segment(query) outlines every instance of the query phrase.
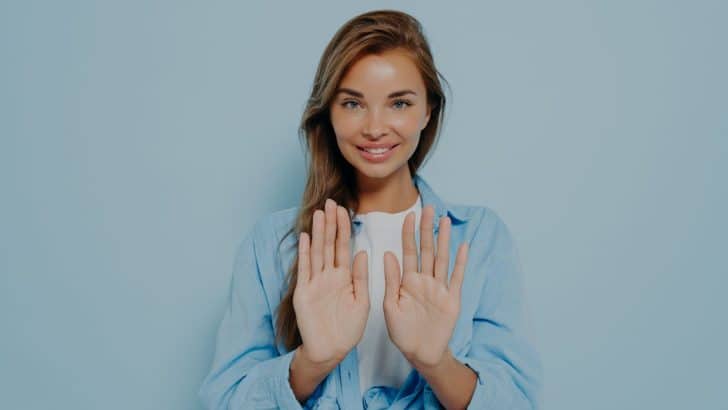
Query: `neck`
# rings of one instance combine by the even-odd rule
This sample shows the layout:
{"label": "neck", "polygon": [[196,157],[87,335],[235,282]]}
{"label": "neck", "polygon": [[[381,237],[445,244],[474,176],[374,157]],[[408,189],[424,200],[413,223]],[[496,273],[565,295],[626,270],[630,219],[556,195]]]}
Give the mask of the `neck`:
{"label": "neck", "polygon": [[403,211],[411,207],[419,194],[408,168],[405,164],[401,170],[386,178],[371,178],[361,174],[357,176],[359,203],[359,207],[357,213],[361,214],[376,211],[395,213]]}

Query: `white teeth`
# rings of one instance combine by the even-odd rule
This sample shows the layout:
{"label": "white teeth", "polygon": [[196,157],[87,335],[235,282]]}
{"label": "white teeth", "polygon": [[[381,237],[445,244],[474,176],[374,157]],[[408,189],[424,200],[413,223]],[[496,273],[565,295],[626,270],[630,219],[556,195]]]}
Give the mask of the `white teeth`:
{"label": "white teeth", "polygon": [[375,148],[370,149],[364,148],[364,150],[370,153],[375,154],[381,154],[386,152],[390,150],[391,148],[391,147],[389,148],[379,148],[373,149]]}

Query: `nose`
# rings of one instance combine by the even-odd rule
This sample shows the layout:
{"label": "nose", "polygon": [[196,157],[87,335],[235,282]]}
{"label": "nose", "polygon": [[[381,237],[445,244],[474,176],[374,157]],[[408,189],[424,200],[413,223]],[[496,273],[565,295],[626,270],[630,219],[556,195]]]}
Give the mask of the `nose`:
{"label": "nose", "polygon": [[385,136],[387,132],[387,128],[385,119],[379,109],[372,109],[368,111],[365,123],[363,130],[364,135],[371,138],[379,138]]}

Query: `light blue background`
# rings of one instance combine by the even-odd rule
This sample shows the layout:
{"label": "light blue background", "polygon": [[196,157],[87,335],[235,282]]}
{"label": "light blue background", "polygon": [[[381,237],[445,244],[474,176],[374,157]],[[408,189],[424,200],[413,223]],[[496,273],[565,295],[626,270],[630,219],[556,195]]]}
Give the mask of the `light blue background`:
{"label": "light blue background", "polygon": [[451,103],[442,140],[422,173],[443,197],[454,202],[486,205],[498,211],[514,232],[526,274],[526,294],[533,338],[543,358],[546,378],[544,401],[548,409],[655,409],[724,408],[728,341],[726,255],[728,150],[728,5],[720,1],[559,1],[543,2],[475,2],[468,4],[373,2],[356,6],[342,2],[271,2],[255,5],[240,2],[20,1],[0,3],[0,409],[200,409],[195,393],[211,362],[216,328],[222,316],[235,246],[258,216],[296,204],[302,189],[304,162],[295,130],[322,50],[338,27],[357,13],[381,7],[398,7],[420,18],[430,39],[438,66],[452,85]]}

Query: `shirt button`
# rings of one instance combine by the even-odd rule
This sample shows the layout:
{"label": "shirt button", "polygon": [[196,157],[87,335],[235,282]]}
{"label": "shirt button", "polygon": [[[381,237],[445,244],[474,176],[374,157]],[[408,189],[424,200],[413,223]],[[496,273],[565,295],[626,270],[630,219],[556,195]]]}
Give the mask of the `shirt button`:
{"label": "shirt button", "polygon": [[347,375],[350,380],[351,378],[351,371],[347,371]]}

